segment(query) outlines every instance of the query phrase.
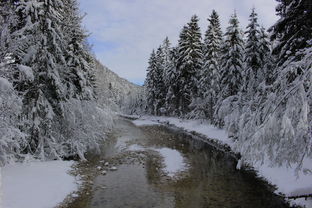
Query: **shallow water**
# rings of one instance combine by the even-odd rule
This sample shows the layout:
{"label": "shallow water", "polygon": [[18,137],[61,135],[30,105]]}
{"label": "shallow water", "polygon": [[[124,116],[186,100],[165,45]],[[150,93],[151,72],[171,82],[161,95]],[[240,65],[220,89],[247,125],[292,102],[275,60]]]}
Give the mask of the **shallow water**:
{"label": "shallow water", "polygon": [[[100,158],[109,162],[109,164],[117,167],[117,171],[108,171],[106,175],[99,175],[95,178],[92,192],[88,202],[88,208],[116,208],[120,207],[125,208],[144,208],[154,207],[165,208],[203,208],[214,207],[233,208],[237,207],[256,208],[272,207],[276,208],[281,207],[288,207],[280,198],[272,193],[273,188],[263,181],[256,178],[253,172],[241,170],[236,170],[236,160],[228,154],[217,150],[210,145],[201,141],[195,140],[188,135],[180,131],[161,126],[149,126],[137,127],[127,120],[120,120],[116,125],[113,135],[114,139],[103,147],[103,153]],[[174,150],[179,152],[183,158],[184,167],[174,175],[166,172],[165,166],[166,166],[165,160],[160,154],[158,150],[164,148],[167,150]],[[76,204],[75,208],[79,208]]]}

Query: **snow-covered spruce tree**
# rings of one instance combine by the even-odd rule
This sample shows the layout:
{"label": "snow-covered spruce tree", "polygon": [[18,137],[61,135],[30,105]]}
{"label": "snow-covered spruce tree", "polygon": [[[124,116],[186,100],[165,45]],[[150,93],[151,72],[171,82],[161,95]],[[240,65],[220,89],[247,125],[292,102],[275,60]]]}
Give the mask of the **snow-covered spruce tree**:
{"label": "snow-covered spruce tree", "polygon": [[164,83],[166,88],[168,88],[170,84],[170,82],[169,77],[167,80],[167,73],[170,72],[172,66],[171,55],[171,44],[168,38],[169,37],[166,37],[161,46],[162,50],[163,58],[163,77]]}
{"label": "snow-covered spruce tree", "polygon": [[180,46],[186,39],[186,34],[188,29],[187,25],[184,25],[179,35],[179,37],[177,49],[177,60],[176,73],[179,74],[179,78],[177,84],[177,90],[176,94],[177,100],[177,116],[181,116],[183,115],[182,108],[182,97],[183,91],[181,87],[185,85],[185,79],[186,78],[182,77],[182,69],[181,71],[182,63],[183,58],[182,60],[180,53]]}
{"label": "snow-covered spruce tree", "polygon": [[235,12],[231,17],[226,31],[225,36],[224,44],[222,48],[222,64],[220,88],[221,90],[220,94],[216,108],[214,119],[216,124],[221,126],[224,125],[228,130],[233,137],[238,131],[237,120],[239,118],[241,107],[239,106],[241,102],[240,90],[241,90],[243,83],[243,74],[244,61],[244,46],[243,33],[239,26],[239,21]]}
{"label": "snow-covered spruce tree", "polygon": [[18,18],[14,11],[15,10],[15,6],[14,5],[16,1],[17,0],[8,0],[4,1],[1,1],[0,4],[0,59],[3,59],[11,52],[12,48],[10,48],[17,45],[9,44],[13,42],[13,38],[11,34],[10,35],[11,29],[9,28],[14,28],[17,26],[18,22]]}
{"label": "snow-covered spruce tree", "polygon": [[61,102],[65,97],[63,85],[62,85],[59,72],[64,69],[63,47],[66,43],[63,39],[62,33],[60,29],[61,18],[59,15],[63,5],[61,1],[45,1],[29,0],[16,3],[16,14],[18,14],[19,22],[18,27],[9,32],[15,37],[19,37],[14,44],[18,46],[15,51],[12,52],[17,65],[28,67],[34,76],[34,80],[26,87],[19,87],[19,90],[24,92],[23,103],[23,118],[28,124],[23,126],[21,129],[29,135],[29,143],[27,151],[41,158],[50,157],[57,157],[57,150],[59,146],[53,135],[52,124],[55,115],[63,115]]}
{"label": "snow-covered spruce tree", "polygon": [[213,118],[214,108],[216,104],[219,95],[220,89],[220,69],[221,61],[220,57],[221,53],[222,37],[222,31],[220,25],[219,16],[215,10],[213,10],[211,15],[209,19],[209,25],[207,30],[205,34],[204,45],[204,63],[202,72],[201,76],[199,80],[199,95],[203,98],[203,102],[205,111],[206,118],[212,120]]}
{"label": "snow-covered spruce tree", "polygon": [[[107,113],[102,112],[95,106],[95,102],[90,100],[93,93],[90,84],[88,84],[88,67],[91,60],[86,51],[83,50],[85,38],[79,24],[80,19],[73,0],[70,5],[68,1],[56,1],[30,0],[18,2],[16,12],[19,17],[19,27],[10,32],[15,37],[19,37],[16,41],[18,46],[16,50],[12,52],[16,60],[16,64],[20,66],[28,66],[34,77],[33,81],[26,86],[19,87],[19,91],[24,92],[23,101],[23,120],[28,122],[22,126],[22,130],[28,134],[28,148],[24,151],[30,153],[39,158],[59,158],[77,154],[82,158],[85,151],[92,146],[96,146],[95,138],[101,137],[94,134],[93,130],[100,127],[102,123],[93,122],[98,116],[102,121]],[[82,112],[89,111],[88,116]],[[71,133],[75,131],[77,135]]]}
{"label": "snow-covered spruce tree", "polygon": [[19,128],[22,124],[19,118],[21,114],[22,106],[22,101],[21,97],[18,92],[14,88],[13,83],[21,80],[15,80],[14,75],[15,67],[13,67],[15,61],[9,56],[0,59],[0,167],[12,161],[12,162],[22,154],[23,150],[27,145],[26,136],[25,134],[21,132]]}
{"label": "snow-covered spruce tree", "polygon": [[[178,68],[180,76],[179,79],[179,99],[180,111],[183,116],[189,113],[188,117],[197,117],[195,116],[203,113],[200,113],[201,109],[196,109],[196,107],[190,108],[190,105],[193,101],[197,100],[198,92],[198,82],[199,74],[202,68],[203,55],[201,39],[201,34],[200,29],[198,25],[198,18],[195,14],[189,23],[183,29],[180,35],[179,44],[178,48],[179,52]],[[197,105],[194,102],[193,102],[193,107]]]}
{"label": "snow-covered spruce tree", "polygon": [[272,52],[272,45],[270,41],[267,33],[264,27],[261,27],[260,29],[259,40],[259,47],[261,64],[262,68],[260,70],[258,78],[263,81],[264,80],[267,85],[271,85],[273,82],[276,74],[274,68],[275,70],[275,62],[276,62],[271,54]]}
{"label": "snow-covered spruce tree", "polygon": [[164,55],[162,47],[161,46],[157,49],[156,56],[156,69],[154,72],[154,86],[155,100],[154,105],[155,111],[155,115],[161,115],[166,112],[165,111],[164,107],[165,103],[166,93],[167,93],[166,88],[164,84]]}
{"label": "snow-covered spruce tree", "polygon": [[164,79],[165,84],[167,91],[165,102],[165,107],[167,114],[167,115],[176,116],[179,114],[178,109],[179,109],[178,102],[178,86],[179,74],[177,70],[178,51],[176,47],[175,47],[170,50],[169,57],[169,61],[165,68]]}
{"label": "snow-covered spruce tree", "polygon": [[[249,23],[246,29],[247,29],[245,33],[247,37],[245,48],[245,53],[244,78],[243,86],[240,93],[240,102],[238,105],[241,109],[240,108],[239,121],[239,133],[236,131],[238,134],[243,132],[250,131],[258,123],[261,118],[261,114],[259,114],[258,110],[263,99],[260,99],[265,95],[266,87],[264,81],[265,64],[263,58],[269,54],[261,54],[265,53],[267,48],[262,47],[269,47],[265,45],[259,46],[262,44],[260,40],[260,27],[258,23],[258,18],[254,7],[249,17]],[[237,120],[233,120],[233,122],[237,123]],[[234,126],[238,125],[232,124]],[[239,135],[234,135],[237,137]]]}
{"label": "snow-covered spruce tree", "polygon": [[67,47],[65,52],[65,56],[67,64],[68,69],[63,72],[65,79],[68,83],[68,87],[69,97],[74,97],[78,99],[86,99],[91,100],[94,96],[92,82],[91,80],[94,72],[93,71],[95,67],[94,61],[89,52],[85,46],[85,41],[87,37],[86,31],[82,27],[82,21],[83,17],[79,14],[79,8],[78,4],[76,0],[63,0],[65,6],[64,13],[64,18],[62,30],[64,31],[65,38],[67,43]]}
{"label": "snow-covered spruce tree", "polygon": [[247,31],[245,33],[247,37],[245,48],[245,61],[246,67],[245,65],[244,80],[244,87],[243,89],[245,96],[248,100],[254,95],[256,88],[262,80],[259,80],[260,69],[263,67],[261,58],[260,53],[260,27],[258,23],[258,16],[256,12],[254,7],[249,17],[249,23],[247,27]]}
{"label": "snow-covered spruce tree", "polygon": [[[66,43],[64,54],[66,65],[66,70],[62,71],[61,74],[62,81],[66,88],[66,100],[63,104],[64,108],[64,113],[53,126],[54,129],[58,129],[59,131],[55,133],[55,137],[62,141],[62,152],[61,154],[65,156],[78,154],[80,158],[84,159],[84,153],[89,149],[98,149],[98,142],[102,139],[103,135],[96,132],[104,132],[100,129],[106,129],[111,121],[111,117],[106,110],[98,108],[96,104],[94,89],[95,84],[93,78],[94,80],[95,61],[90,52],[86,43],[87,34],[81,25],[82,17],[79,12],[78,4],[76,0],[64,0],[63,20],[62,29]],[[89,114],[85,114],[85,112],[89,112]]]}
{"label": "snow-covered spruce tree", "polygon": [[146,97],[147,107],[146,105],[147,109],[146,108],[147,113],[149,113],[153,115],[157,113],[155,111],[154,104],[156,99],[155,88],[156,85],[155,76],[157,65],[156,54],[154,50],[153,50],[149,59],[146,79],[144,85],[146,93],[147,99]]}
{"label": "snow-covered spruce tree", "polygon": [[163,107],[165,116],[166,115],[175,115],[176,107],[176,95],[175,97],[176,89],[176,83],[177,79],[176,68],[176,64],[177,54],[176,49],[173,49],[169,40],[167,36],[162,44],[163,62],[163,82],[164,86],[163,88],[164,103]]}
{"label": "snow-covered spruce tree", "polygon": [[281,1],[277,9],[281,18],[272,28],[272,38],[276,43],[273,52],[277,57],[278,66],[275,70],[277,74],[270,93],[266,96],[266,100],[260,108],[263,115],[260,124],[256,125],[253,131],[245,133],[243,131],[240,136],[242,142],[238,145],[243,154],[244,158],[250,161],[259,160],[264,161],[268,158],[274,166],[283,164],[290,165],[297,164],[298,170],[305,167],[305,159],[312,156],[311,114],[312,98],[311,100],[312,66],[312,51],[311,47],[312,31],[311,33],[312,23],[311,18],[312,6],[311,1]]}
{"label": "snow-covered spruce tree", "polygon": [[53,159],[79,154],[80,158],[84,158],[84,153],[88,149],[97,147],[97,142],[103,138],[103,129],[107,128],[111,118],[107,112],[97,107],[94,98],[92,81],[94,77],[92,72],[93,58],[87,49],[85,32],[81,27],[81,17],[75,0],[58,1],[30,0],[20,1],[8,0],[0,3],[1,16],[0,37],[0,61],[9,60],[10,64],[6,66],[1,76],[12,84],[16,94],[23,104],[21,113],[18,117],[19,121],[15,123],[23,133],[27,141],[23,147],[23,153],[29,153],[40,159],[48,158]]}
{"label": "snow-covered spruce tree", "polygon": [[22,155],[23,151],[27,146],[26,135],[19,128],[24,124],[20,119],[22,108],[22,94],[15,89],[33,80],[33,75],[28,67],[16,64],[14,54],[12,53],[18,45],[15,42],[14,37],[11,33],[12,28],[16,28],[18,24],[18,17],[15,13],[15,7],[18,2],[14,0],[0,1],[0,166],[1,166],[14,161]]}
{"label": "snow-covered spruce tree", "polygon": [[239,26],[239,21],[235,12],[231,17],[226,31],[225,36],[224,44],[222,50],[222,59],[221,82],[221,88],[223,98],[229,97],[237,94],[241,88],[242,84],[242,80],[244,52],[244,44],[243,35],[242,31]]}
{"label": "snow-covered spruce tree", "polygon": [[278,64],[279,66],[283,65],[286,60],[290,60],[290,58],[296,61],[301,59],[304,54],[296,53],[301,49],[308,47],[308,41],[311,36],[312,30],[312,4],[310,0],[295,0],[291,1],[287,0],[278,0],[279,4],[276,8],[277,13],[280,17],[276,24],[270,28],[271,36],[271,40],[275,42],[273,51],[273,55],[277,56]]}

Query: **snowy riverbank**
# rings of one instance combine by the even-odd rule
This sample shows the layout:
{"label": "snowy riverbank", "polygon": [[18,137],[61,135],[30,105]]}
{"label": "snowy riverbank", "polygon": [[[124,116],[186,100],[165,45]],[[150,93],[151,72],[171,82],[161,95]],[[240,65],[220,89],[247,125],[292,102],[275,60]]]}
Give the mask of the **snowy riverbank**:
{"label": "snowy riverbank", "polygon": [[7,165],[1,168],[0,173],[2,177],[0,181],[0,208],[53,208],[63,201],[67,195],[77,190],[78,189],[79,181],[73,176],[69,174],[69,172],[74,162],[66,161],[50,161],[48,162],[40,162],[18,163],[11,165]]}
{"label": "snowy riverbank", "polygon": [[[277,187],[276,193],[281,193],[287,196],[294,196],[312,193],[312,174],[308,173],[304,174],[304,171],[300,171],[296,176],[295,168],[279,167],[272,167],[267,163],[262,164],[258,164],[254,165],[255,170],[258,172],[258,176],[265,178],[269,182]],[[202,134],[223,144],[230,145],[228,146],[233,147],[234,143],[228,136],[226,131],[215,127],[206,122],[201,121],[197,120],[185,120],[177,118],[170,117],[166,117],[144,116],[136,117],[132,116],[132,118],[138,118],[132,122],[138,126],[143,125],[154,125],[155,123],[170,124],[183,129],[187,131],[194,131],[198,133]],[[312,200],[299,199],[293,200],[290,202],[296,204],[306,206],[307,208],[312,207]],[[312,160],[304,161],[304,168],[312,170]]]}

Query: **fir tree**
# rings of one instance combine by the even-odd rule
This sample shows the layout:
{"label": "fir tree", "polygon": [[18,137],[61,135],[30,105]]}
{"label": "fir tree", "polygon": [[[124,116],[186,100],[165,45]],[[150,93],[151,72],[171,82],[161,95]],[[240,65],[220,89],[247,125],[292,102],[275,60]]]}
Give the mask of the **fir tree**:
{"label": "fir tree", "polygon": [[179,96],[180,100],[179,103],[181,110],[181,114],[184,115],[190,111],[190,106],[192,99],[196,97],[198,92],[198,79],[200,71],[202,67],[202,62],[203,56],[200,29],[198,25],[198,16],[194,15],[189,23],[183,29],[180,35],[179,46],[179,53],[178,68],[180,76],[180,80],[179,87],[180,91]]}
{"label": "fir tree", "polygon": [[164,107],[165,103],[166,95],[167,93],[166,88],[164,84],[164,76],[163,78],[164,72],[164,57],[165,59],[164,54],[162,47],[160,46],[157,51],[156,54],[156,68],[154,76],[155,90],[155,97],[156,97],[154,105],[155,107],[155,111],[156,115],[160,115],[164,113],[165,111]]}
{"label": "fir tree", "polygon": [[155,89],[156,85],[155,77],[155,73],[157,66],[156,54],[154,50],[153,51],[151,54],[148,64],[147,74],[146,79],[144,85],[146,89],[147,103],[147,112],[153,114],[153,115],[156,114],[154,106],[154,103],[156,99]]}
{"label": "fir tree", "polygon": [[163,67],[164,71],[163,76],[164,83],[167,88],[169,87],[171,83],[170,82],[170,76],[167,75],[170,74],[172,69],[171,52],[171,44],[167,36],[163,42],[162,47],[161,45],[163,56]]}
{"label": "fir tree", "polygon": [[221,86],[222,96],[225,98],[229,96],[236,95],[242,87],[242,78],[244,54],[244,42],[241,29],[239,27],[239,21],[235,12],[231,17],[225,35],[225,40],[224,45],[222,49],[222,67],[221,82]]}
{"label": "fir tree", "polygon": [[64,71],[65,75],[65,80],[67,81],[69,90],[66,90],[70,93],[69,97],[77,97],[80,99],[90,99],[94,97],[93,87],[92,80],[94,72],[93,71],[95,67],[93,58],[91,56],[88,50],[86,50],[85,44],[85,40],[87,37],[86,31],[81,27],[82,23],[82,17],[79,12],[78,4],[76,0],[65,0],[64,3],[65,7],[64,12],[64,25],[63,29],[65,37],[67,42],[66,55],[66,62],[68,69]]}
{"label": "fir tree", "polygon": [[61,28],[62,19],[59,15],[65,7],[61,1],[47,1],[33,0],[22,2],[17,9],[17,12],[22,14],[24,21],[22,27],[16,32],[24,36],[20,40],[20,46],[17,52],[18,56],[17,63],[31,67],[34,74],[34,80],[25,94],[24,101],[24,111],[25,117],[31,121],[26,128],[26,132],[30,135],[30,151],[41,158],[50,157],[57,157],[58,153],[56,151],[57,142],[53,136],[53,120],[58,116],[62,116],[63,112],[63,107],[61,102],[65,100],[65,89],[62,83],[60,74],[64,70],[65,62],[64,54],[66,43]]}
{"label": "fir tree", "polygon": [[309,46],[308,42],[310,39],[312,31],[312,4],[310,0],[278,0],[279,4],[276,8],[277,13],[280,17],[279,21],[272,27],[270,28],[271,34],[271,40],[276,42],[275,46],[273,50],[273,55],[277,56],[278,61],[278,65],[281,66],[287,59],[291,58],[295,61],[300,60],[304,54],[297,53],[301,50]]}
{"label": "fir tree", "polygon": [[[312,140],[311,135],[311,111],[309,106],[311,106],[311,72],[311,60],[312,54],[310,40],[312,39],[311,26],[311,1],[281,1],[277,9],[281,19],[271,28],[272,32],[272,39],[277,41],[272,53],[277,57],[277,66],[274,70],[274,75],[267,77],[266,83],[271,84],[262,89],[270,89],[263,94],[256,111],[247,114],[249,121],[244,123],[241,127],[239,143],[237,144],[247,159],[251,160],[263,160],[268,156],[273,165],[290,165],[297,164],[298,170],[301,168],[306,157],[312,157],[311,152],[311,144]],[[261,88],[258,88],[258,92],[261,92]]]}
{"label": "fir tree", "polygon": [[274,79],[275,71],[274,73],[275,62],[271,54],[272,46],[270,41],[269,40],[268,35],[264,27],[261,27],[260,29],[259,40],[259,45],[260,57],[262,69],[260,72],[259,77],[260,75],[259,79],[266,82],[267,85],[269,85],[273,83]]}
{"label": "fir tree", "polygon": [[241,108],[240,103],[242,103],[240,94],[243,84],[244,50],[243,32],[239,27],[239,21],[235,12],[231,17],[225,34],[225,38],[224,43],[222,47],[222,56],[221,83],[220,88],[221,90],[215,110],[214,119],[214,123],[220,126],[225,125],[231,136],[235,136],[238,130],[238,118],[241,112]]}
{"label": "fir tree", "polygon": [[167,113],[165,114],[170,115],[176,115],[178,114],[177,109],[178,109],[177,96],[177,88],[178,84],[179,76],[177,69],[177,65],[178,53],[177,48],[171,48],[168,55],[167,60],[165,63],[164,78],[164,85],[166,86],[165,91],[166,91],[165,102],[165,108]]}
{"label": "fir tree", "polygon": [[219,17],[216,11],[214,9],[209,19],[209,25],[207,30],[205,34],[204,47],[204,65],[201,76],[199,85],[200,93],[199,93],[203,100],[205,108],[205,114],[207,118],[212,119],[215,105],[217,101],[218,95],[219,97],[220,88],[219,84],[220,80],[220,70],[221,60],[220,60],[222,40],[222,33],[220,25]]}
{"label": "fir tree", "polygon": [[[84,160],[84,153],[89,149],[96,149],[99,140],[104,135],[91,132],[104,128],[103,122],[108,114],[97,107],[94,100],[92,81],[94,77],[92,72],[93,64],[93,59],[86,45],[86,32],[81,29],[81,19],[76,0],[27,0],[23,1],[15,0],[6,0],[0,2],[0,50],[0,78],[8,86],[11,96],[7,96],[8,101],[16,100],[16,105],[11,105],[15,110],[14,114],[10,115],[10,109],[8,114],[14,124],[6,122],[14,128],[5,128],[5,133],[15,130],[14,141],[5,141],[7,146],[4,151],[11,151],[12,156],[22,158],[23,154],[30,154],[39,159],[47,158],[52,159],[77,155]],[[17,124],[20,132],[16,130]]]}
{"label": "fir tree", "polygon": [[247,39],[245,49],[245,61],[246,67],[244,75],[244,91],[248,91],[248,93],[251,97],[253,95],[256,89],[260,82],[259,81],[259,77],[260,69],[263,67],[260,52],[260,43],[259,39],[260,31],[260,27],[258,23],[257,13],[256,13],[254,8],[253,8],[249,18],[249,23],[247,27],[247,31],[244,33],[247,35]]}

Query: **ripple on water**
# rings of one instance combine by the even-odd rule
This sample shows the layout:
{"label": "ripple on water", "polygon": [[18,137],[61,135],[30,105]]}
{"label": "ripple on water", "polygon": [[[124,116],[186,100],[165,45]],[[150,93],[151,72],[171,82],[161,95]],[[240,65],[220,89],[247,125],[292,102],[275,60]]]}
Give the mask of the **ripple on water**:
{"label": "ripple on water", "polygon": [[105,189],[98,189],[93,197],[91,204],[91,208],[112,208],[121,207],[125,208],[130,207],[156,207],[162,208],[164,207],[168,208],[173,207],[174,203],[174,197],[169,193],[163,192],[159,192],[149,184],[146,178],[146,171],[142,166],[138,165],[120,165],[117,171],[113,172],[109,172],[106,176],[101,176],[97,177],[94,184],[98,187],[105,186]]}

